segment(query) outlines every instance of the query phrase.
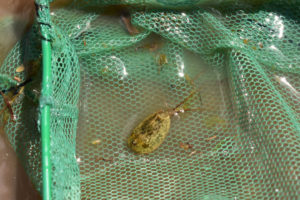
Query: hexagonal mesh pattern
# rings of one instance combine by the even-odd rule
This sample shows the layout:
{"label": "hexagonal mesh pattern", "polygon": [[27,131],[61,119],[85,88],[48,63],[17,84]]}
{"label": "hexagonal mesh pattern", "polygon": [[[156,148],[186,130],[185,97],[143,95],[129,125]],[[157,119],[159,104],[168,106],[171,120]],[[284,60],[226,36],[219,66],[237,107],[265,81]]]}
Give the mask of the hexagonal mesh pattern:
{"label": "hexagonal mesh pattern", "polygon": [[[41,51],[41,42],[37,24],[35,24],[30,31],[21,41],[17,43],[4,62],[0,70],[1,84],[0,82],[1,91],[15,86],[26,80],[32,79],[25,86],[24,90],[19,90],[19,96],[11,103],[14,117],[13,121],[7,108],[1,114],[1,128],[4,128],[9,140],[23,163],[28,174],[38,190],[41,191],[42,187],[41,156],[41,141],[39,125],[39,95],[41,91],[41,71],[40,67]],[[58,27],[54,29],[56,39],[52,43],[52,75],[53,79],[52,84],[52,99],[47,102],[51,104],[51,159],[53,167],[51,172],[54,174],[52,178],[53,199],[75,199],[79,197],[80,187],[79,169],[76,162],[75,155],[75,144],[76,128],[78,117],[78,110],[77,106],[79,95],[79,85],[80,79],[79,74],[78,60],[73,48],[67,39],[61,33]],[[5,95],[9,100],[13,99],[15,94],[8,91]],[[1,108],[6,108],[6,105],[1,97]],[[24,66],[24,70],[19,70],[20,66]]]}
{"label": "hexagonal mesh pattern", "polygon": [[[53,186],[56,199],[70,198],[95,199],[296,199],[299,191],[299,177],[300,89],[299,7],[292,4],[276,2],[258,7],[236,8],[232,6],[219,8],[199,8],[187,11],[153,10],[131,9],[131,22],[140,32],[136,35],[130,35],[118,14],[111,14],[102,8],[97,11],[74,4],[69,8],[54,10],[52,16],[56,35],[53,44],[53,95],[57,109],[53,109],[52,135]],[[127,139],[134,128],[148,116],[158,111],[172,109],[193,92],[197,93],[182,106],[186,109],[201,108],[203,110],[187,111],[171,117],[171,127],[163,144],[152,153],[142,155],[134,153],[127,145]],[[0,87],[7,87],[12,83],[8,77],[15,76],[15,64],[20,58],[16,57],[20,43],[12,51],[1,70],[1,80],[8,80]],[[38,177],[33,179],[40,184],[40,171],[34,171],[40,163],[39,146],[29,150],[30,154],[21,154],[29,173]],[[21,143],[17,145],[14,139],[22,135],[15,129],[19,126],[9,122],[6,129],[12,143],[19,148],[27,148],[28,144]],[[120,1],[99,1],[84,1],[91,5],[116,4]],[[13,107],[18,117],[23,108],[18,104]],[[79,112],[77,124],[77,111],[74,106],[78,103]],[[123,1],[131,5],[140,1]],[[75,146],[75,135],[76,123],[77,131]],[[151,0],[142,2],[151,4]],[[160,1],[161,6],[167,1]]]}

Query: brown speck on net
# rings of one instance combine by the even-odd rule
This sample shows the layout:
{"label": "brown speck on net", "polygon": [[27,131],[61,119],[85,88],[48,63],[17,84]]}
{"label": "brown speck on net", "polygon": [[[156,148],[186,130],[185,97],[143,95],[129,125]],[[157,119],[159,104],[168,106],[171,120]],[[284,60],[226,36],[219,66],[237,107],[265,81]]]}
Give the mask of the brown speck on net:
{"label": "brown speck on net", "polygon": [[21,82],[21,79],[19,77],[15,76],[14,79],[15,80],[19,82]]}
{"label": "brown speck on net", "polygon": [[197,151],[193,151],[188,155],[191,156],[195,154],[198,153]]}
{"label": "brown speck on net", "polygon": [[108,158],[108,159],[102,157],[98,157],[97,159],[96,157],[96,161],[102,161],[107,162],[111,162],[114,160],[112,158]]}
{"label": "brown speck on net", "polygon": [[206,139],[208,141],[215,139],[217,136],[215,135]]}
{"label": "brown speck on net", "polygon": [[244,44],[248,44],[249,40],[248,39],[244,39],[243,42]]}
{"label": "brown speck on net", "polygon": [[134,27],[131,22],[131,18],[130,14],[126,13],[124,13],[121,17],[121,19],[126,28],[126,29],[130,35],[135,35],[139,33],[139,30],[138,32],[137,28]]}
{"label": "brown speck on net", "polygon": [[181,148],[185,150],[192,149],[193,147],[194,146],[188,143],[182,143],[181,141],[180,146]]}

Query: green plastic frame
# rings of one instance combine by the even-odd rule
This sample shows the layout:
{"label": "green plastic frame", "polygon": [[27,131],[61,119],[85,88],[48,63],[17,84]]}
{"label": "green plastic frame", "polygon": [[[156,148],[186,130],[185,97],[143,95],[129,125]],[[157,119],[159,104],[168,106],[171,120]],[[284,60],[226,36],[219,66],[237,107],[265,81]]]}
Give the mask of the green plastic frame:
{"label": "green plastic frame", "polygon": [[43,199],[48,200],[52,200],[51,189],[51,183],[52,185],[51,177],[52,173],[51,164],[50,139],[50,108],[51,106],[50,101],[52,93],[51,87],[52,83],[51,70],[51,30],[50,9],[48,0],[36,0],[35,2],[37,14],[37,21],[40,25],[40,27],[42,38],[42,71],[43,69],[42,78],[42,88],[40,104],[41,119],[41,123],[42,161],[42,173],[43,189],[42,191]]}

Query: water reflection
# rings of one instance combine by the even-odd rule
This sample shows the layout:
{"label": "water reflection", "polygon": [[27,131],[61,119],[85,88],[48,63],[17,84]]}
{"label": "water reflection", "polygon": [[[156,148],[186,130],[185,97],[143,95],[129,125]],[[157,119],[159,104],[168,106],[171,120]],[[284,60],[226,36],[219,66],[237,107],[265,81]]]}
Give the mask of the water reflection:
{"label": "water reflection", "polygon": [[289,90],[293,95],[300,99],[300,95],[299,91],[298,91],[287,81],[286,77],[282,76],[274,75],[275,80],[282,86]]}

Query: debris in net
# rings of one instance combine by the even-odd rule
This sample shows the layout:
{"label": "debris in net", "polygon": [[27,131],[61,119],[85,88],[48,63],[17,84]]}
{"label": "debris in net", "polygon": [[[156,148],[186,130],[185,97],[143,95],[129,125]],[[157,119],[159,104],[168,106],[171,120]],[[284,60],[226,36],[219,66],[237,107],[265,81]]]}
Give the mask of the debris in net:
{"label": "debris in net", "polygon": [[185,150],[192,149],[193,147],[194,146],[188,143],[184,143],[180,142],[180,147],[184,149]]}
{"label": "debris in net", "polygon": [[19,82],[21,82],[21,79],[19,77],[15,76],[14,79],[15,80]]}
{"label": "debris in net", "polygon": [[86,45],[86,40],[83,40],[83,43],[85,47]]}
{"label": "debris in net", "polygon": [[139,30],[138,32],[137,28],[134,27],[131,22],[131,18],[130,14],[126,12],[125,14],[125,12],[121,15],[121,19],[126,28],[126,29],[130,35],[135,35],[139,33]]}
{"label": "debris in net", "polygon": [[152,36],[151,35],[151,40],[150,42],[146,42],[142,44],[137,46],[135,49],[136,51],[141,49],[148,50],[150,52],[154,52],[161,48],[164,44],[164,42],[160,36],[154,36],[156,35]]}
{"label": "debris in net", "polygon": [[155,43],[152,43],[147,46],[144,47],[146,48],[151,52],[153,52],[157,50],[160,46],[159,44],[154,42]]}
{"label": "debris in net", "polygon": [[168,64],[168,62],[166,54],[159,54],[157,57],[158,68],[158,72],[159,74],[161,70],[162,71],[164,65],[167,64]]}
{"label": "debris in net", "polygon": [[100,141],[102,140],[99,139],[95,140],[91,142],[93,145],[100,144],[102,142]]}
{"label": "debris in net", "polygon": [[249,40],[248,39],[244,39],[243,42],[244,44],[248,44]]}
{"label": "debris in net", "polygon": [[148,43],[141,46],[136,47],[135,51],[136,49],[136,51],[140,49],[146,49],[150,51],[151,52],[153,52],[160,48],[161,44],[157,42],[152,42],[154,43]]}
{"label": "debris in net", "polygon": [[160,66],[161,66],[168,63],[167,57],[166,54],[159,54],[157,58],[157,61]]}
{"label": "debris in net", "polygon": [[215,139],[217,136],[215,135],[211,137],[206,139],[208,141]]}
{"label": "debris in net", "polygon": [[24,65],[20,65],[20,66],[16,68],[16,72],[19,73],[24,71],[25,69]]}
{"label": "debris in net", "polygon": [[11,118],[12,121],[15,122],[15,119],[12,107],[11,106],[10,100],[8,100],[8,98],[1,90],[0,93],[3,98],[5,104],[4,108],[0,111],[0,114],[5,111],[6,107],[7,108],[10,114]]}
{"label": "debris in net", "polygon": [[23,93],[24,89],[26,84],[32,80],[30,79],[28,79],[22,83],[19,84],[15,86],[13,86],[8,89],[7,89],[0,91],[0,93],[3,99],[5,104],[1,111],[0,112],[1,115],[6,109],[7,108],[9,112],[11,119],[15,124],[16,120],[15,122],[15,116],[13,112],[12,105],[19,96],[19,95]]}
{"label": "debris in net", "polygon": [[102,157],[100,157],[95,160],[97,161],[103,161],[107,162],[111,162],[114,160],[111,158],[107,159]]}
{"label": "debris in net", "polygon": [[193,151],[188,155],[191,156],[197,153],[197,151]]}

